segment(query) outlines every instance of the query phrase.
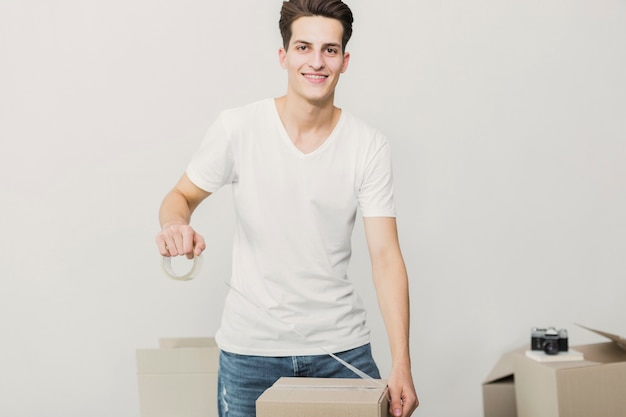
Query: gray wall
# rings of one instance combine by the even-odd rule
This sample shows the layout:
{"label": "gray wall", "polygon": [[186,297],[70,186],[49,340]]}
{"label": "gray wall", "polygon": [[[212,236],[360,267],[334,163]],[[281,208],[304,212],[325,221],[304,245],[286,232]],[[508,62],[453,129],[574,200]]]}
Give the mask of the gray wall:
{"label": "gray wall", "polygon": [[[626,335],[623,313],[626,264],[626,3],[621,0],[550,0],[394,1],[352,0],[356,21],[351,66],[339,86],[337,103],[387,133],[393,148],[401,244],[411,276],[413,366],[421,407],[416,415],[435,417],[482,415],[481,382],[499,355],[528,341],[530,326],[552,324],[569,329],[572,344],[603,340],[573,325],[577,322]],[[202,277],[190,283],[171,282],[162,273],[153,238],[158,229],[156,214],[161,198],[173,186],[218,110],[285,92],[285,76],[277,61],[279,1],[212,2],[193,0],[158,2],[143,0],[80,1],[0,0],[0,151],[1,213],[0,370],[0,415],[16,417],[138,416],[134,349],[155,346],[158,336],[211,336],[217,328],[229,271],[233,221],[229,190],[219,191],[200,208],[193,222],[209,241]],[[385,332],[375,303],[361,223],[357,225],[351,273],[369,306],[375,354],[384,374],[391,367]]]}

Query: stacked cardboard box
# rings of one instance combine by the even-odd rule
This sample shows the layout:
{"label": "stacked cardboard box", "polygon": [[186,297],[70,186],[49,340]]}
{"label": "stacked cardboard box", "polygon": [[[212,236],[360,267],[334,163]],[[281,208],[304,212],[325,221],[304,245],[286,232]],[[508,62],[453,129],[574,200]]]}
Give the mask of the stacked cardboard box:
{"label": "stacked cardboard box", "polygon": [[217,374],[219,358],[219,351],[213,338],[183,338],[181,339],[160,339],[159,348],[151,349],[141,349],[136,352],[138,385],[141,417],[217,417]]}

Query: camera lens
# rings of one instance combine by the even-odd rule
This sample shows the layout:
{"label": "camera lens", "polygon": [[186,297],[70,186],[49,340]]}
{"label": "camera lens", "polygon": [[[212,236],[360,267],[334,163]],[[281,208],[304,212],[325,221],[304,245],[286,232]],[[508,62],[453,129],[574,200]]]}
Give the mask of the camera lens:
{"label": "camera lens", "polygon": [[551,355],[555,355],[559,353],[559,349],[558,342],[554,340],[548,340],[544,342],[543,349],[546,354]]}

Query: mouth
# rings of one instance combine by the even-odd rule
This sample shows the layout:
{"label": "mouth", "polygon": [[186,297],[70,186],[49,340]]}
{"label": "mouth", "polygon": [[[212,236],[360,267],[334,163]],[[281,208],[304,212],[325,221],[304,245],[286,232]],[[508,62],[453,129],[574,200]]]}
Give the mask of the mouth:
{"label": "mouth", "polygon": [[302,73],[305,79],[306,79],[313,82],[321,82],[327,79],[329,75],[320,74]]}

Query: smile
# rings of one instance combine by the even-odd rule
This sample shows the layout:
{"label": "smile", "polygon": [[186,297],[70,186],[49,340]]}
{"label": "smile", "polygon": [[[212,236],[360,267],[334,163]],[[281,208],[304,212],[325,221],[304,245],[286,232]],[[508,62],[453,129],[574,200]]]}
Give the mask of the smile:
{"label": "smile", "polygon": [[328,76],[327,75],[309,74],[303,74],[304,77],[308,79],[315,80],[322,80],[328,78]]}

